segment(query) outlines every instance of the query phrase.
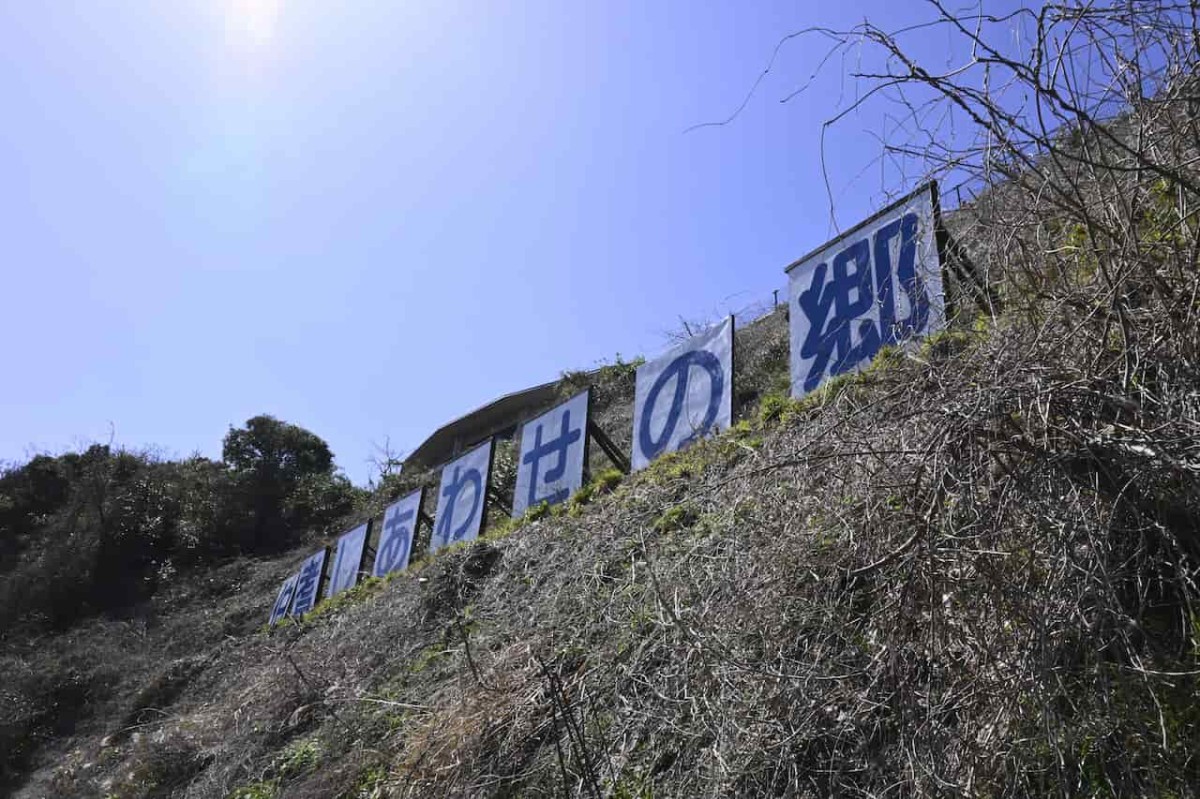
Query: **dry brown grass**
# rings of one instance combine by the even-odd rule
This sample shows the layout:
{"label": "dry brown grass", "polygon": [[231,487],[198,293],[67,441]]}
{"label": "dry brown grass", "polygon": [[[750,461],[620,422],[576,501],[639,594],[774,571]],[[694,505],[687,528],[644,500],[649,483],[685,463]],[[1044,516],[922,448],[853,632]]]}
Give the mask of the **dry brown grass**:
{"label": "dry brown grass", "polygon": [[[59,775],[76,795],[224,797],[241,788],[265,796],[1020,796],[1195,796],[1200,782],[1200,617],[1197,572],[1200,555],[1200,270],[1190,159],[1197,149],[1190,83],[1180,82],[1120,122],[1139,144],[1114,161],[1074,141],[1075,171],[1062,168],[1069,151],[1022,166],[952,221],[1003,304],[978,317],[964,312],[953,331],[881,358],[860,376],[839,379],[801,402],[763,401],[772,410],[680,455],[668,456],[573,515],[547,517],[493,540],[451,549],[389,582],[369,598],[274,632],[228,638],[184,685],[171,684],[171,707],[131,738],[104,747],[87,735]],[[760,399],[779,378],[783,313],[738,346]],[[266,571],[286,572],[282,561],[264,567],[253,588],[268,598]],[[1122,25],[1121,8],[1094,7],[1105,25]]]}

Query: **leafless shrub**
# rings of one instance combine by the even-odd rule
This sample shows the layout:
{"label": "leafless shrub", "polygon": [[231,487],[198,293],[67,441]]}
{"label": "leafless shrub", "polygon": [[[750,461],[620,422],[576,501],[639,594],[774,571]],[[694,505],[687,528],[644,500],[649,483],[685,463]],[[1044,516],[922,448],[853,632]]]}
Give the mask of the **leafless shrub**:
{"label": "leafless shrub", "polygon": [[[1047,7],[1002,17],[955,15],[934,2],[935,20],[970,44],[970,62],[937,74],[907,56],[901,38],[866,24],[848,32],[822,31],[841,48],[876,47],[896,69],[858,76],[869,83],[859,102],[886,97],[902,105],[901,119],[924,137],[886,147],[885,157],[921,163],[921,176],[975,177],[984,190],[955,214],[951,225],[1001,302],[984,306],[984,318],[803,404],[782,434],[733,468],[705,447],[660,470],[658,479],[634,481],[588,530],[602,545],[559,528],[577,562],[574,580],[538,585],[539,636],[587,654],[576,687],[604,708],[605,725],[588,740],[614,766],[604,785],[614,793],[652,787],[657,795],[1194,794],[1200,724],[1190,697],[1197,684],[1197,529],[1200,519],[1197,340],[1195,67],[1197,28],[1189,6],[1163,3]],[[577,796],[592,792],[587,757],[568,762],[568,732],[558,729],[541,762],[574,779],[555,782]],[[698,507],[697,521],[682,531],[655,535],[655,518],[682,495]],[[416,791],[469,794],[487,787],[468,763]],[[927,126],[951,112],[981,135],[971,143]],[[1025,55],[1012,57],[985,37],[1017,29],[1029,35]],[[544,701],[506,704],[505,724],[545,712]],[[507,607],[497,578],[477,603]],[[558,789],[526,776],[520,784],[532,795],[555,795]]]}
{"label": "leafless shrub", "polygon": [[[379,783],[391,796],[672,796],[1195,795],[1200,784],[1200,617],[1197,582],[1200,554],[1200,392],[1195,167],[1197,26],[1190,5],[1158,2],[1046,7],[1002,17],[956,15],[935,3],[933,21],[971,45],[968,63],[936,73],[905,55],[904,37],[865,25],[833,36],[833,56],[854,47],[873,47],[894,70],[863,75],[862,101],[897,101],[910,144],[889,135],[885,157],[921,168],[913,177],[965,175],[982,188],[949,221],[1001,301],[924,344],[882,357],[875,368],[656,464],[576,515],[543,519],[510,536],[452,552],[396,578],[371,601],[232,646],[173,702],[213,761],[187,787],[189,797],[216,797],[263,776],[282,745],[301,734],[320,736],[329,765],[286,787],[300,795],[350,780],[345,764],[367,756],[388,766]],[[737,343],[764,388],[779,376],[780,315]],[[967,140],[935,127],[949,112],[980,136]],[[1024,56],[992,43],[1022,31]],[[626,364],[608,376],[623,391],[632,385]],[[604,407],[624,411],[626,395],[613,388]]]}

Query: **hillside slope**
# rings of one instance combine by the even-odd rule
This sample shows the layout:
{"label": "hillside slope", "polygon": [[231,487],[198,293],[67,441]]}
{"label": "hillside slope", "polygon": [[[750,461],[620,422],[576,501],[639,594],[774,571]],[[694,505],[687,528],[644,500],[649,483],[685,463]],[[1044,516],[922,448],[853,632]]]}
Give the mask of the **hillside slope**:
{"label": "hillside slope", "polygon": [[[864,373],[836,378],[802,400],[787,399],[786,312],[780,311],[738,333],[740,421],[730,430],[622,480],[603,472],[559,512],[494,524],[484,540],[449,548],[385,581],[370,581],[293,624],[262,628],[276,588],[313,542],[276,557],[241,558],[181,577],[124,620],[109,618],[4,644],[6,723],[22,751],[6,753],[16,796],[256,798],[288,797],[1099,796],[1200,796],[1200,263],[1200,130],[1196,125],[1197,28],[1156,5],[1075,8],[1051,20],[1090,37],[1077,49],[1133,40],[1120,65],[1129,71],[1156,34],[1173,61],[1155,95],[1134,79],[1123,115],[1102,126],[1032,67],[1012,79],[1074,127],[996,129],[1014,115],[961,76],[906,69],[894,80],[937,85],[984,129],[986,148],[944,156],[957,168],[978,155],[989,188],[948,222],[982,280],[946,332],[880,355]],[[633,366],[618,363],[597,376],[601,423],[627,437]],[[357,505],[346,525],[378,513],[388,500],[435,475],[403,473]],[[511,475],[511,450],[497,458],[502,494]],[[564,376],[563,394],[579,389],[579,374]],[[874,41],[903,56],[882,32]]]}
{"label": "hillside slope", "polygon": [[[751,418],[717,439],[661,461],[572,513],[535,520],[506,535],[451,550],[387,582],[370,584],[294,626],[228,637],[202,657],[172,663],[152,682],[134,731],[114,736],[121,722],[79,736],[64,762],[39,774],[18,796],[537,796],[831,795],[842,791],[940,793],[950,784],[987,794],[1057,793],[1059,785],[1190,796],[1197,775],[1196,620],[1172,568],[1195,561],[1196,481],[1164,461],[1114,458],[1091,442],[1140,417],[1147,429],[1175,424],[1072,368],[1092,354],[1075,339],[1031,340],[1023,323],[1001,322],[942,336],[907,354],[891,353],[864,375],[840,380],[801,403],[768,398]],[[253,598],[265,614],[272,579],[248,582],[237,603]],[[281,578],[295,562],[279,561],[272,577]]]}

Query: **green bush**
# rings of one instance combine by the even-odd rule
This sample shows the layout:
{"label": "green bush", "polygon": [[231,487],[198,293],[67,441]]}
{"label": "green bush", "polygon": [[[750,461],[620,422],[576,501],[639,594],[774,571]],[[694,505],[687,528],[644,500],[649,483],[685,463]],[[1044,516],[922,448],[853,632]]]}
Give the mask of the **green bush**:
{"label": "green bush", "polygon": [[611,468],[601,472],[572,496],[567,503],[567,512],[572,515],[578,515],[584,506],[588,505],[596,497],[615,491],[623,481],[625,476],[619,469]]}
{"label": "green bush", "polygon": [[256,417],[225,437],[225,461],[219,462],[197,456],[179,461],[164,460],[150,451],[139,452],[99,445],[57,456],[41,455],[0,472],[0,574],[0,628],[20,622],[38,627],[62,628],[89,614],[127,607],[152,596],[161,581],[181,569],[228,555],[277,551],[297,542],[304,530],[329,526],[352,510],[359,493],[334,467],[327,445],[312,433],[267,417]]}
{"label": "green bush", "polygon": [[351,511],[357,494],[346,478],[336,473],[332,455],[326,443],[310,431],[261,414],[247,421],[243,428],[231,429],[224,439],[223,458],[233,479],[232,491],[233,515],[239,523],[238,549],[248,552],[278,551],[296,543],[301,530],[327,525]]}

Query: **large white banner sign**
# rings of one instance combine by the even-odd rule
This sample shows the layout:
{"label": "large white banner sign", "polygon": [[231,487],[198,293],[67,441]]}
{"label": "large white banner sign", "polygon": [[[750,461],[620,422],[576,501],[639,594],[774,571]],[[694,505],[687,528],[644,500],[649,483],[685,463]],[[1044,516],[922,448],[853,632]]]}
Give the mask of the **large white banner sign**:
{"label": "large white banner sign", "polygon": [[312,610],[318,601],[321,580],[327,555],[327,548],[324,547],[304,561],[300,569],[291,611],[291,615],[298,617]]}
{"label": "large white banner sign", "polygon": [[430,554],[452,543],[472,540],[477,537],[483,523],[486,509],[486,498],[492,455],[492,440],[488,441],[450,463],[442,470],[435,527],[430,544]]}
{"label": "large white banner sign", "polygon": [[298,573],[289,577],[282,585],[270,615],[270,627],[275,625],[289,614],[299,577]]}
{"label": "large white banner sign", "polygon": [[423,493],[423,489],[418,489],[394,503],[385,510],[383,524],[372,573],[375,577],[382,577],[389,573],[406,569],[410,558],[414,534],[420,514]]}
{"label": "large white banner sign", "polygon": [[363,555],[369,531],[369,523],[364,523],[339,538],[325,597],[331,597],[356,585],[362,565]]}
{"label": "large white banner sign", "polygon": [[638,368],[636,376],[632,457],[632,469],[642,469],[660,454],[685,448],[694,441],[730,426],[732,411],[733,354],[733,319],[729,318],[722,323],[674,348],[661,357]]}
{"label": "large white banner sign", "polygon": [[881,347],[943,328],[945,323],[944,299],[939,255],[935,241],[935,184],[930,183],[789,266],[792,395],[798,397],[815,389],[826,379],[867,365]]}
{"label": "large white banner sign", "polygon": [[529,508],[544,502],[553,505],[563,502],[583,485],[587,439],[589,391],[585,391],[523,425],[515,492],[512,505],[513,518],[520,517]]}

